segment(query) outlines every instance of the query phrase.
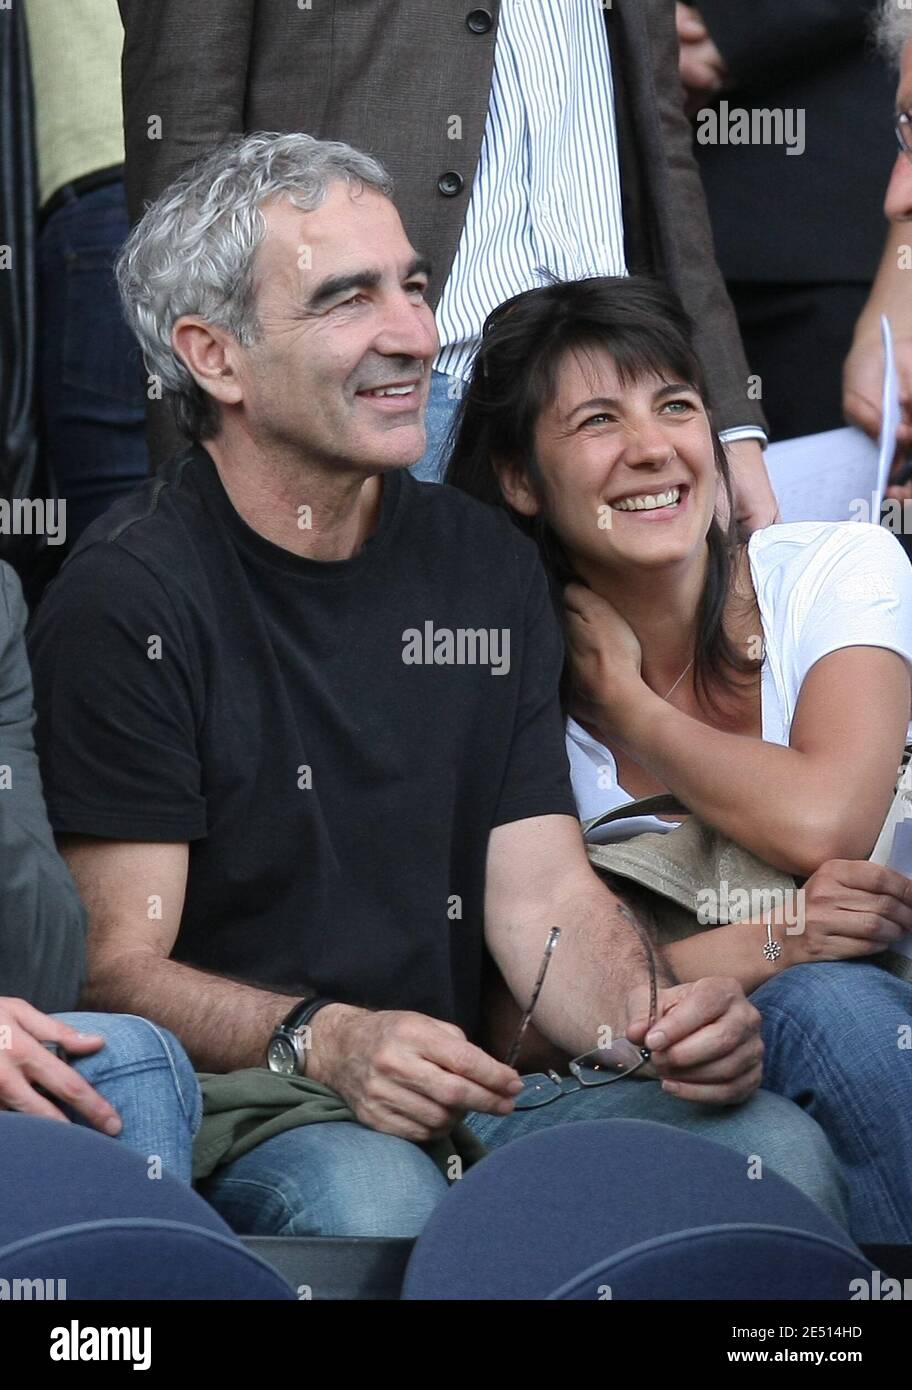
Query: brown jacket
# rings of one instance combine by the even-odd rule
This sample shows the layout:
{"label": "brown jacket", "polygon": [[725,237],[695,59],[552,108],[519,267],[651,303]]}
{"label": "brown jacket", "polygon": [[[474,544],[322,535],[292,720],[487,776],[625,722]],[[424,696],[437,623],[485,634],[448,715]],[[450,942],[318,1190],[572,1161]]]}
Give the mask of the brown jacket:
{"label": "brown jacket", "polygon": [[[343,140],[379,158],[395,179],[395,199],[412,243],[434,261],[429,301],[436,304],[455,255],[476,168],[486,118],[500,0],[487,0],[483,8],[453,0],[312,0],[308,9],[286,0],[118,0],[125,28],[123,75],[127,197],[133,221],[187,163],[230,134],[302,130],[319,138]],[[681,105],[673,0],[614,0],[605,9],[615,83],[627,260],[630,270],[663,274],[677,291],[697,328],[697,345],[709,378],[718,429],[764,421],[758,406],[747,398],[747,366],[731,306],[716,265],[702,189],[691,151],[691,131]],[[154,467],[181,442],[172,425],[166,430],[159,410],[150,412]],[[462,139],[448,138],[452,115],[462,117]]]}

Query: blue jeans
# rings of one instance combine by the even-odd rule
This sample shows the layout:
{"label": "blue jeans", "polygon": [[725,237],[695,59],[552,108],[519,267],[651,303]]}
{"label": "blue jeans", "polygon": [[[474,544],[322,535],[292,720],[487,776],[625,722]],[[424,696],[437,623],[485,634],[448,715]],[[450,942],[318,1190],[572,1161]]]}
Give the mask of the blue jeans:
{"label": "blue jeans", "polygon": [[460,380],[437,371],[432,371],[426,414],[426,449],[424,455],[409,471],[420,481],[442,482],[449,455],[447,447],[449,430],[459,403]]}
{"label": "blue jeans", "polygon": [[411,1142],[345,1121],[310,1124],[281,1133],[213,1174],[197,1188],[237,1233],[267,1235],[411,1237],[417,1234],[448,1187],[447,1179],[423,1150]]}
{"label": "blue jeans", "polygon": [[41,231],[38,244],[39,340],[38,384],[40,393],[42,445],[50,482],[59,497],[66,499],[66,533],[69,544],[119,496],[131,490],[149,474],[145,427],[146,384],[139,347],[123,317],[113,273],[113,262],[128,233],[129,223],[122,180],[77,196],[51,214]]}
{"label": "blue jeans", "polygon": [[850,1227],[853,1237],[861,1243],[912,1244],[912,1050],[909,1030],[912,1025],[912,986],[867,961],[810,963],[792,968],[760,987],[751,998],[763,1016],[766,1086],[798,1104],[824,1128],[848,1184]]}
{"label": "blue jeans", "polygon": [[[96,1053],[76,1060],[75,1069],[118,1111],[124,1126],[117,1139],[147,1158],[159,1158],[164,1169],[189,1184],[192,1174],[192,1144],[201,1120],[201,1096],[194,1070],[181,1045],[170,1032],[138,1016],[103,1013],[77,1012],[55,1014],[57,1018],[84,1034],[96,1033],[105,1037],[105,1046]],[[87,1123],[72,1111],[75,1121]]]}
{"label": "blue jeans", "polygon": [[[239,1234],[415,1236],[447,1189],[447,1180],[427,1155],[415,1145],[351,1122],[312,1124],[278,1135],[222,1169],[198,1189]],[[813,1198],[844,1226],[847,1220],[837,1164],[820,1129],[808,1116],[781,1098],[762,1091],[743,1106],[707,1111],[665,1094],[657,1082],[621,1081],[566,1097],[540,1109],[499,1117],[471,1113],[467,1123],[491,1148],[550,1124],[601,1118],[646,1118],[693,1130],[745,1154],[745,1220],[755,1186],[748,1173],[748,1160],[758,1157]]]}
{"label": "blue jeans", "polygon": [[486,1146],[493,1148],[552,1125],[580,1121],[620,1119],[649,1120],[697,1133],[702,1137],[736,1150],[745,1157],[744,1220],[750,1220],[750,1201],[759,1175],[767,1168],[785,1178],[820,1205],[843,1226],[848,1225],[843,1182],[834,1156],[823,1131],[795,1106],[763,1088],[738,1107],[705,1107],[671,1096],[662,1089],[658,1081],[629,1078],[573,1092],[546,1105],[501,1116],[473,1113],[467,1122]]}

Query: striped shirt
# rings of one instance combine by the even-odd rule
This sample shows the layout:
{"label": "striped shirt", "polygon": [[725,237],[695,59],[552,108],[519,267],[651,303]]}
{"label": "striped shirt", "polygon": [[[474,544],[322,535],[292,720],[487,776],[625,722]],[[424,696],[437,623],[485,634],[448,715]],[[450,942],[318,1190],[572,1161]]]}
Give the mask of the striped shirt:
{"label": "striped shirt", "polygon": [[[626,275],[626,267],[613,80],[602,0],[501,0],[488,111],[475,178],[455,258],[435,313],[441,345],[433,369],[467,381],[485,318],[496,306],[516,294],[544,283],[539,266],[565,280],[600,275]],[[766,437],[755,425],[725,430],[723,440]]]}
{"label": "striped shirt", "polygon": [[614,97],[605,20],[601,0],[501,0],[488,113],[474,182],[458,249],[435,314],[442,347],[433,366],[450,376],[467,379],[485,318],[492,309],[512,296],[544,282],[536,270],[542,266],[563,279],[626,274]]}

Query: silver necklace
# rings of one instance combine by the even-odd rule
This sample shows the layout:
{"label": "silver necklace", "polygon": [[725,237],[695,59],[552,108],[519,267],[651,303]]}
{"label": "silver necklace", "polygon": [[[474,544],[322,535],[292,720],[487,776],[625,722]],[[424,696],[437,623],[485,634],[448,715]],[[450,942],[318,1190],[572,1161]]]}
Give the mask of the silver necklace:
{"label": "silver necklace", "polygon": [[694,664],[694,658],[693,656],[680,675],[663,698],[666,702],[677,687]]}

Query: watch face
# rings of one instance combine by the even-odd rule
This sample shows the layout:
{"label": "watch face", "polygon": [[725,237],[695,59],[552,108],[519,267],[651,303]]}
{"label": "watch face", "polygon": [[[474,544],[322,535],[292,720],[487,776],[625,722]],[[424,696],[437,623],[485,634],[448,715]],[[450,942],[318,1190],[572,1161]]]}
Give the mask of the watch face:
{"label": "watch face", "polygon": [[295,1074],[297,1070],[295,1049],[289,1039],[281,1036],[271,1038],[267,1053],[267,1064],[271,1071],[286,1075]]}

